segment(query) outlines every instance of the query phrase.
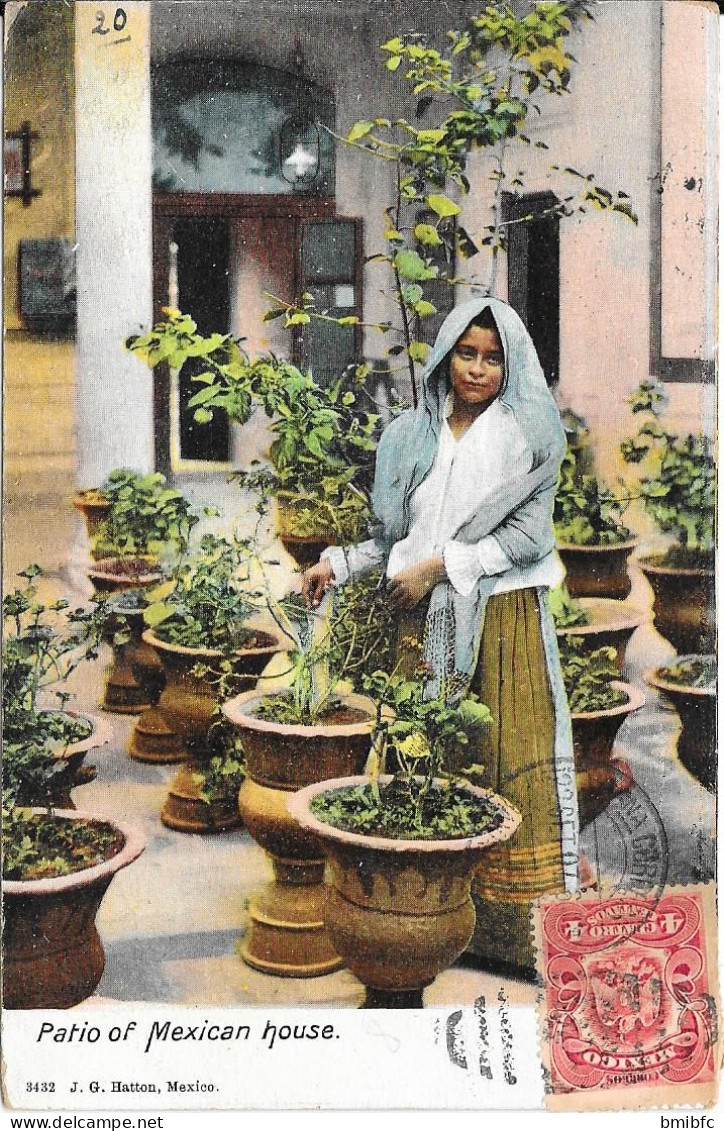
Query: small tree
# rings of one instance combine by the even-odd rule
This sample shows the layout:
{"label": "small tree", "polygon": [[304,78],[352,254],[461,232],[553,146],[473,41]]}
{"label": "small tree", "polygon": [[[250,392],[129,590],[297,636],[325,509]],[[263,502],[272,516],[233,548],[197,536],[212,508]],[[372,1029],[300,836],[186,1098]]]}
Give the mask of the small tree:
{"label": "small tree", "polygon": [[[400,316],[399,326],[384,322],[377,327],[385,333],[397,330],[400,340],[387,351],[389,355],[406,355],[413,400],[417,402],[415,363],[424,363],[429,347],[421,338],[421,323],[437,311],[425,294],[425,284],[436,278],[450,285],[467,282],[450,271],[443,279],[437,259],[443,256],[452,268],[456,255],[466,259],[480,249],[459,221],[463,207],[454,197],[464,197],[470,190],[467,168],[471,153],[487,149],[493,157],[491,221],[484,229],[479,245],[492,253],[486,291],[494,290],[499,254],[507,250],[509,222],[502,220],[503,190],[521,191],[525,184],[514,153],[527,148],[548,149],[547,142],[529,136],[528,127],[544,101],[567,94],[576,62],[567,45],[570,34],[581,22],[592,18],[592,5],[584,0],[537,2],[520,18],[505,0],[495,0],[461,30],[449,31],[445,48],[430,47],[424,36],[394,37],[382,45],[387,69],[400,74],[410,93],[418,98],[414,123],[404,118],[373,117],[355,122],[341,141],[374,159],[394,166],[395,197],[385,209],[385,237],[390,249],[373,257],[390,265]],[[550,166],[562,183],[559,198],[549,211],[566,217],[591,208],[617,213],[637,222],[626,192],[608,190],[598,183],[595,175],[567,166]],[[291,326],[316,315],[310,297],[305,295],[300,305],[277,303]],[[537,218],[530,214],[514,222],[529,222]]]}

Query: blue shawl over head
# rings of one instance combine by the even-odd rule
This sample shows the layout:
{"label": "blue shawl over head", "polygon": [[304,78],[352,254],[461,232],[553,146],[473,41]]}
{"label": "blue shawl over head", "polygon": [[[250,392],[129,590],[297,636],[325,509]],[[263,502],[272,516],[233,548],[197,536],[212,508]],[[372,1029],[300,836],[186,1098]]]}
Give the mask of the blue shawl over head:
{"label": "blue shawl over head", "polygon": [[[505,356],[503,384],[499,396],[502,407],[512,413],[533,455],[531,471],[508,480],[494,495],[487,495],[481,482],[481,502],[465,517],[455,535],[456,540],[473,543],[492,533],[513,565],[524,567],[535,563],[553,550],[552,508],[559,468],[565,448],[565,437],[557,407],[546,383],[532,340],[516,312],[507,304],[491,297],[480,297],[457,306],[443,323],[421,379],[420,405],[399,415],[385,430],[378,449],[373,494],[374,538],[385,554],[409,532],[411,496],[432,468],[436,455],[449,385],[449,353],[474,318],[489,306],[498,328]],[[432,591],[426,625],[426,658],[435,672],[430,691],[456,700],[465,692],[475,668],[487,601],[497,578],[482,576],[471,596],[461,597],[446,580]]]}

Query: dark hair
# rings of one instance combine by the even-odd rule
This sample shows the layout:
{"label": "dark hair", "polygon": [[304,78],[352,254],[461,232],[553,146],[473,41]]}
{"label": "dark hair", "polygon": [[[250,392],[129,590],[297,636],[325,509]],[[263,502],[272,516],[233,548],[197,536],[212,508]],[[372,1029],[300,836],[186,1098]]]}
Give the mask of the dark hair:
{"label": "dark hair", "polygon": [[486,306],[473,318],[469,324],[471,326],[476,326],[485,329],[494,330],[500,338],[500,332],[491,308],[490,306]]}

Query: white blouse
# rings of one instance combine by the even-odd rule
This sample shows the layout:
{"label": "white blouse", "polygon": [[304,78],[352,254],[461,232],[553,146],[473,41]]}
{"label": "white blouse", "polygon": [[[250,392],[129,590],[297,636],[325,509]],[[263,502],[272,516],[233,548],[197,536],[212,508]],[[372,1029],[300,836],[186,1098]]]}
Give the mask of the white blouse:
{"label": "white blouse", "polygon": [[[554,551],[529,567],[514,567],[493,533],[476,543],[457,542],[453,536],[484,498],[510,479],[531,470],[532,454],[512,413],[497,398],[457,441],[448,424],[453,402],[449,396],[433,467],[412,496],[410,528],[407,536],[392,546],[387,563],[386,574],[391,579],[405,569],[438,554],[443,555],[447,576],[457,592],[464,596],[471,594],[481,576],[498,576],[493,593],[529,587],[558,585],[563,577],[564,571]],[[383,564],[383,555],[374,540],[349,547],[330,547],[321,555],[332,565],[335,585],[341,585],[351,577],[358,577]]]}

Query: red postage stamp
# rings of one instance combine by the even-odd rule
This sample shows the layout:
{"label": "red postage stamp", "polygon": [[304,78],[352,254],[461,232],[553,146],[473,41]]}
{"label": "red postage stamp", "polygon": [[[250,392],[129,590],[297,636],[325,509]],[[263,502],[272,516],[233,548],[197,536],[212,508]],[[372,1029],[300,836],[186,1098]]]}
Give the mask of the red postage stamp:
{"label": "red postage stamp", "polygon": [[543,981],[542,1036],[548,1106],[557,1110],[649,1107],[673,1102],[690,1104],[713,1102],[716,1092],[717,1009],[716,1004],[716,953],[712,930],[711,889],[704,887],[668,888],[658,901],[635,896],[588,897],[542,902],[537,910],[538,962]]}

